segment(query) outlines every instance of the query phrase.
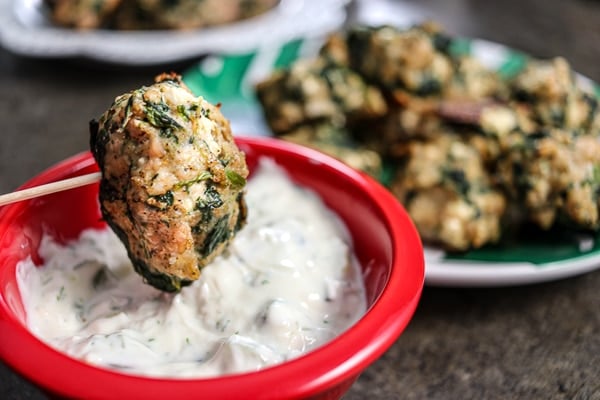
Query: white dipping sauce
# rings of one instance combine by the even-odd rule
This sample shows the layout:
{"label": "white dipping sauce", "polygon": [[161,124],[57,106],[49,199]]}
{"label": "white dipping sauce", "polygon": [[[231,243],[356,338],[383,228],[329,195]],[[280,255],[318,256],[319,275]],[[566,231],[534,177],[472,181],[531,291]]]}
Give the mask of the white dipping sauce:
{"label": "white dipping sauce", "polygon": [[37,269],[29,259],[18,265],[18,284],[26,311],[28,328],[38,337],[56,348],[85,361],[133,374],[168,377],[204,377],[256,370],[296,357],[325,343],[357,321],[366,310],[365,296],[359,269],[353,257],[349,236],[339,220],[314,193],[295,186],[271,160],[262,160],[260,169],[248,184],[246,197],[249,211],[247,224],[237,235],[225,254],[203,269],[199,280],[177,294],[163,293],[144,283],[131,265],[124,247],[110,229],[84,231],[78,240],[62,247],[47,236],[43,239],[40,251],[46,263]]}

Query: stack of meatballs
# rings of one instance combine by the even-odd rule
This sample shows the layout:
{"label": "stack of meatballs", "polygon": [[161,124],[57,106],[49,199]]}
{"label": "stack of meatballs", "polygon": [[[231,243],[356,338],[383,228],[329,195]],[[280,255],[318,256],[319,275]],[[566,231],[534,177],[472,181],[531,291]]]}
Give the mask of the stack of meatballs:
{"label": "stack of meatballs", "polygon": [[256,92],[267,122],[276,136],[320,149],[382,180],[405,206],[425,242],[440,246],[449,251],[464,251],[497,242],[508,232],[525,225],[544,231],[554,227],[595,232],[600,229],[600,116],[597,97],[582,88],[576,75],[564,58],[545,60],[530,59],[516,75],[506,79],[471,56],[455,50],[457,42],[433,23],[425,23],[405,29],[387,26],[376,27],[358,26],[329,37],[316,58],[300,60],[286,70],[277,71],[256,86]]}

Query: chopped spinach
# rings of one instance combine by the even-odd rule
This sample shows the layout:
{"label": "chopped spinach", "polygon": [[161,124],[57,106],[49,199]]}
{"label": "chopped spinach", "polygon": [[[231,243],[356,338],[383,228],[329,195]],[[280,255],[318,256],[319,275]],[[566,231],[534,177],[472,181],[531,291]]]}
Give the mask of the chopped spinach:
{"label": "chopped spinach", "polygon": [[177,143],[177,136],[175,136],[174,131],[182,128],[182,126],[168,114],[170,110],[167,104],[163,103],[164,102],[158,103],[146,102],[146,117],[149,123],[160,129],[160,135],[167,138],[173,138]]}
{"label": "chopped spinach", "polygon": [[134,100],[134,96],[132,94],[129,98],[124,111],[124,116],[123,120],[122,127],[125,127],[131,116],[132,112],[132,108]]}
{"label": "chopped spinach", "polygon": [[446,169],[442,171],[443,178],[449,181],[452,185],[456,189],[457,193],[466,198],[468,194],[470,188],[470,184],[465,175],[464,171],[455,169]]}
{"label": "chopped spinach", "polygon": [[205,197],[203,198],[199,198],[196,203],[196,209],[201,210],[212,209],[217,208],[223,205],[223,201],[220,196],[219,192],[217,190],[213,185],[208,185],[204,193]]}
{"label": "chopped spinach", "polygon": [[169,207],[173,205],[174,199],[173,192],[169,190],[169,191],[159,195],[151,196],[150,199],[154,199],[157,203],[150,203],[150,205],[156,208],[160,209],[164,209]]}
{"label": "chopped spinach", "polygon": [[183,188],[183,189],[187,189],[192,185],[197,183],[211,178],[212,174],[208,171],[202,171],[197,177],[190,180],[177,183],[174,187],[175,190]]}
{"label": "chopped spinach", "polygon": [[441,90],[441,84],[439,80],[429,74],[425,74],[423,80],[415,92],[416,95],[423,97],[439,93]]}
{"label": "chopped spinach", "polygon": [[185,105],[180,104],[180,105],[177,106],[177,110],[178,114],[182,116],[185,120],[189,121],[191,120],[190,115],[188,109],[186,109]]}
{"label": "chopped spinach", "polygon": [[219,219],[211,231],[207,235],[200,252],[205,258],[212,253],[216,249],[218,245],[226,241],[230,237],[231,233],[228,225],[229,219],[229,215],[226,215]]}
{"label": "chopped spinach", "polygon": [[90,148],[93,155],[101,170],[103,170],[104,166],[107,145],[110,139],[110,134],[108,130],[104,128],[100,128],[100,122],[94,119],[89,122],[90,142]]}
{"label": "chopped spinach", "polygon": [[231,184],[234,189],[239,189],[243,188],[246,184],[246,179],[239,174],[235,171],[227,169],[225,172],[227,178]]}
{"label": "chopped spinach", "polygon": [[449,51],[452,44],[453,40],[450,36],[447,35],[442,33],[437,32],[432,35],[432,42],[434,46],[435,49],[446,54],[449,54]]}

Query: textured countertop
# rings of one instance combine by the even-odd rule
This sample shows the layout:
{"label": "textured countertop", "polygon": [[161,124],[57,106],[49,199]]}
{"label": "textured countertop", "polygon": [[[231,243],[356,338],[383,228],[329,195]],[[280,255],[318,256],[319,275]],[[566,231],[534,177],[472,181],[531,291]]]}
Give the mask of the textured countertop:
{"label": "textured countertop", "polygon": [[[517,287],[487,289],[425,288],[421,302],[407,330],[385,355],[366,370],[344,399],[600,399],[600,270],[580,276],[548,283]],[[12,190],[37,173],[64,158],[88,148],[87,124],[90,119],[101,114],[116,95],[146,83],[166,66],[147,68],[119,68],[94,65],[88,62],[55,60],[39,61],[19,58],[0,49],[0,193]],[[380,1],[364,1],[350,15],[371,22],[386,19],[391,23],[432,17],[453,34],[496,41],[541,57],[564,55],[579,72],[600,82],[600,0],[507,0],[500,2],[469,0],[437,1],[389,1],[381,7]],[[46,399],[41,392],[0,363],[0,399]],[[192,64],[185,65],[168,65],[169,70],[181,70]]]}

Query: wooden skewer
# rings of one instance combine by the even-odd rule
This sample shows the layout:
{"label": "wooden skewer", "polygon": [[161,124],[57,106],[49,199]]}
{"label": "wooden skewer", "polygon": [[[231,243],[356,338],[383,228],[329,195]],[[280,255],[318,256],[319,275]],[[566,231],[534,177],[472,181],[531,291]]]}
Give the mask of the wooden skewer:
{"label": "wooden skewer", "polygon": [[21,190],[5,194],[0,196],[0,206],[2,206],[16,202],[42,196],[49,194],[74,188],[98,182],[101,178],[101,172],[95,172],[88,174],[66,179]]}

